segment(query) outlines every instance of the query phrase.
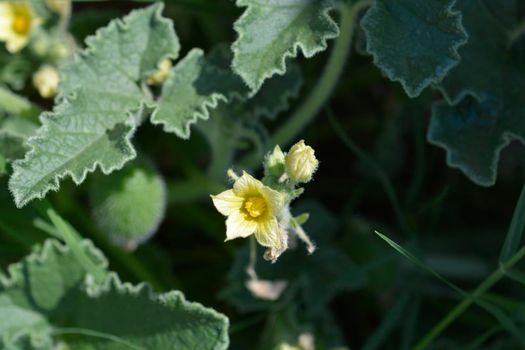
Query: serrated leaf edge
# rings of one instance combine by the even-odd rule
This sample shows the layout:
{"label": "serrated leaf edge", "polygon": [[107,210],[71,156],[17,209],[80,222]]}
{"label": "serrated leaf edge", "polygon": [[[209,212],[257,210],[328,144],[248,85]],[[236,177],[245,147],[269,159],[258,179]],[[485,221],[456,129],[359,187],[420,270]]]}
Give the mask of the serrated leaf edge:
{"label": "serrated leaf edge", "polygon": [[[498,145],[494,150],[491,160],[491,163],[489,168],[491,176],[488,178],[478,176],[463,164],[454,160],[454,154],[457,152],[452,152],[446,144],[434,139],[432,135],[432,127],[435,116],[435,110],[441,106],[445,105],[452,107],[460,103],[463,100],[457,100],[454,104],[450,104],[445,101],[441,101],[435,102],[432,106],[431,120],[430,121],[427,133],[427,138],[428,142],[445,150],[446,154],[446,162],[449,167],[458,169],[468,178],[476,184],[480,186],[487,187],[493,186],[496,182],[497,176],[497,168],[499,163],[501,151],[509,145],[512,141],[517,140],[525,145],[525,138],[522,137],[514,133],[507,131],[503,132],[502,136]],[[465,94],[464,97],[471,96],[478,100],[477,96]]]}
{"label": "serrated leaf edge", "polygon": [[[30,149],[26,154],[24,158],[13,162],[13,174],[9,181],[9,189],[15,200],[15,203],[18,208],[25,206],[31,200],[44,198],[49,191],[58,191],[60,187],[60,181],[68,176],[78,185],[84,181],[88,173],[92,173],[99,167],[105,175],[120,169],[129,161],[135,158],[137,154],[131,142],[131,139],[136,130],[137,126],[133,121],[133,110],[128,111],[129,116],[128,121],[123,124],[132,127],[126,136],[125,146],[130,152],[120,163],[112,167],[106,168],[97,160],[92,166],[85,169],[79,178],[76,178],[72,172],[67,170],[61,174],[57,175],[48,183],[47,188],[39,193],[26,196],[19,196],[12,184],[17,167],[29,162],[31,157],[36,151],[32,144],[38,144],[38,140],[44,139],[44,135],[47,130],[46,120],[52,117],[57,109],[64,103],[70,103],[75,100],[76,93],[68,93],[68,96],[63,96],[59,88],[59,94],[55,100],[56,104],[52,112],[44,112],[39,118],[42,125],[32,137],[28,138],[26,144]],[[142,11],[151,9],[154,13],[154,19],[168,25],[174,31],[173,22],[163,17],[161,13],[164,7],[164,3],[156,3],[148,8],[132,10],[131,12],[122,18],[117,18],[104,27],[97,30],[94,35],[90,36],[85,40],[87,46],[82,51],[75,53],[73,60],[69,64],[71,65],[76,64],[81,56],[85,57],[96,51],[97,43],[102,40],[105,33],[110,31],[117,27],[126,31],[129,27],[129,23],[135,16],[140,16]],[[147,104],[147,101],[143,101],[137,106],[137,110],[142,111]],[[166,56],[173,58],[178,57],[178,53]],[[178,37],[174,35],[178,44]],[[180,44],[177,49],[180,50]],[[67,80],[63,77],[63,81]]]}
{"label": "serrated leaf edge", "polygon": [[225,329],[221,333],[219,338],[213,349],[218,350],[227,349],[229,344],[228,327],[229,329],[229,319],[224,315],[211,308],[206,307],[200,303],[187,301],[183,293],[179,291],[172,291],[160,294],[155,292],[149,284],[143,282],[136,285],[126,282],[122,282],[116,273],[110,272],[102,284],[97,284],[91,275],[86,277],[85,290],[88,296],[92,298],[96,298],[105,293],[110,291],[114,288],[120,294],[127,294],[133,296],[139,296],[145,292],[149,300],[153,301],[157,301],[163,304],[170,302],[181,304],[190,312],[195,312],[199,314],[203,314],[210,315],[225,325]]}
{"label": "serrated leaf edge", "polygon": [[457,16],[457,26],[463,36],[463,40],[456,42],[451,48],[452,57],[456,59],[456,62],[443,69],[440,75],[434,78],[426,78],[417,86],[413,89],[407,84],[405,80],[400,77],[395,77],[392,70],[385,68],[381,60],[378,56],[377,51],[372,49],[373,44],[363,23],[365,23],[371,15],[371,11],[373,11],[373,7],[369,8],[363,17],[360,22],[361,27],[365,33],[367,39],[366,42],[366,52],[372,56],[374,65],[380,68],[390,81],[399,82],[402,86],[405,92],[409,97],[414,98],[420,95],[425,88],[433,84],[437,84],[443,80],[450,70],[458,65],[461,61],[461,57],[459,54],[458,49],[467,43],[469,36],[462,22],[462,13],[453,9],[454,5],[456,4],[456,0],[452,0],[446,10],[448,15],[453,16]]}
{"label": "serrated leaf edge", "polygon": [[[215,92],[209,96],[210,100],[202,103],[193,114],[191,119],[187,120],[183,130],[177,128],[172,126],[167,122],[157,119],[158,108],[154,110],[150,118],[151,123],[154,125],[162,125],[164,131],[168,133],[174,133],[182,139],[189,139],[191,132],[191,126],[200,120],[208,120],[210,116],[210,111],[218,106],[220,102],[228,102],[233,98],[244,99],[241,95],[235,92],[231,93],[227,96],[221,93]],[[186,61],[191,59],[196,55],[201,55],[202,59],[206,59],[203,49],[197,48],[193,48],[184,58],[179,61],[170,74],[175,74]],[[216,68],[210,65],[209,69],[219,69],[221,68]],[[162,96],[164,92],[164,86],[161,95]]]}
{"label": "serrated leaf edge", "polygon": [[[28,263],[45,264],[48,258],[49,254],[53,251],[63,255],[71,252],[70,248],[65,244],[55,239],[46,239],[42,246],[38,246],[28,255],[21,260],[8,266],[7,273],[0,272],[0,286],[7,289],[16,284],[17,276],[23,274],[25,264]],[[80,242],[81,247],[90,252],[98,261],[104,269],[109,266],[108,262],[103,253],[94,245],[92,241],[88,239],[85,239]]]}
{"label": "serrated leaf edge", "polygon": [[[125,137],[125,146],[130,153],[119,163],[112,167],[105,168],[100,161],[95,161],[92,166],[84,169],[80,177],[77,178],[72,171],[67,170],[60,174],[56,174],[48,183],[47,187],[38,193],[34,193],[29,195],[20,196],[14,187],[13,182],[15,178],[16,168],[21,167],[28,163],[33,155],[37,150],[32,146],[38,144],[38,141],[46,139],[43,135],[48,131],[47,119],[53,116],[53,112],[45,112],[41,117],[42,126],[37,131],[35,135],[27,139],[26,145],[30,148],[23,159],[18,160],[12,163],[13,173],[9,181],[9,190],[14,198],[17,208],[21,208],[26,205],[29,201],[36,199],[43,199],[49,191],[58,191],[60,187],[60,181],[66,177],[70,177],[76,185],[80,185],[86,178],[88,173],[93,173],[98,167],[106,176],[112,172],[120,169],[129,161],[135,158],[137,154],[131,142],[132,137],[136,131],[137,127],[133,121],[133,113],[130,110],[128,120],[123,123],[117,123],[115,126],[122,124],[131,128]],[[66,101],[64,101],[58,106],[62,106],[65,103],[71,103],[70,98]]]}
{"label": "serrated leaf edge", "polygon": [[264,74],[258,83],[254,83],[246,80],[244,71],[236,66],[239,41],[241,41],[244,37],[243,31],[240,27],[245,19],[250,15],[251,8],[249,4],[243,3],[243,0],[236,0],[236,6],[241,7],[246,7],[246,9],[242,15],[234,22],[233,27],[237,34],[237,38],[231,46],[234,56],[232,63],[232,70],[242,77],[242,79],[251,91],[252,97],[260,88],[265,80],[275,75],[284,75],[286,72],[286,58],[297,58],[299,47],[305,58],[312,58],[314,55],[327,49],[328,45],[327,41],[338,37],[340,33],[339,27],[330,15],[330,12],[336,8],[335,3],[332,1],[327,2],[327,8],[322,12],[321,16],[331,24],[335,30],[333,34],[324,36],[321,41],[321,45],[312,50],[308,50],[301,42],[297,42],[283,54],[277,68],[273,68],[268,72]]}
{"label": "serrated leaf edge", "polygon": [[[130,28],[129,23],[136,17],[141,16],[143,11],[152,10],[154,15],[152,20],[156,20],[166,25],[175,33],[174,25],[172,21],[162,16],[162,12],[164,8],[164,3],[159,2],[144,8],[134,9],[121,18],[116,18],[111,21],[105,26],[96,30],[94,34],[89,36],[85,39],[86,47],[75,53],[72,60],[67,65],[73,65],[77,63],[80,57],[85,57],[97,51],[98,42],[104,39],[106,32],[111,32],[116,27],[125,31]],[[177,52],[172,54],[167,54],[164,58],[176,59],[178,57],[180,50],[180,44],[177,35],[174,35],[177,45]],[[155,72],[154,68],[149,71],[144,72],[145,77]],[[63,98],[60,93],[63,90],[59,88],[59,95],[56,100]],[[64,76],[61,81],[67,80]]]}

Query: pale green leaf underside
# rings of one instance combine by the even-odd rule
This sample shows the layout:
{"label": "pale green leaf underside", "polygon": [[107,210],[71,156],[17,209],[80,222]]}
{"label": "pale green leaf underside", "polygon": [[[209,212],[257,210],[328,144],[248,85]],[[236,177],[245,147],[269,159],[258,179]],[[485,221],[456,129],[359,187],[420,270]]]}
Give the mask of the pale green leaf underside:
{"label": "pale green leaf underside", "polygon": [[407,94],[411,97],[417,96],[429,85],[440,81],[452,67],[456,66],[460,61],[457,49],[466,42],[467,35],[461,23],[461,13],[450,10],[456,0],[377,0],[367,12],[361,21],[361,25],[366,35],[367,43],[367,50],[374,58],[374,62],[389,79],[400,82]]}
{"label": "pale green leaf underside", "polygon": [[[109,350],[126,349],[211,349],[215,350],[226,349],[228,344],[228,320],[222,315],[199,304],[187,302],[179,291],[156,295],[146,284],[135,286],[121,282],[115,274],[109,274],[104,283],[98,285],[90,278],[85,279],[85,273],[70,250],[54,240],[48,240],[42,249],[36,251],[21,262],[10,267],[8,277],[0,276],[0,314],[11,316],[7,323],[0,320],[0,343],[8,348],[11,344],[28,343],[27,349],[37,348],[37,342],[44,340],[56,342],[58,336],[72,348]],[[90,243],[84,242],[82,246],[93,260],[102,266],[107,266],[104,258]]]}
{"label": "pale green leaf underside", "polygon": [[21,207],[34,198],[42,198],[49,191],[58,189],[60,179],[69,175],[77,185],[84,180],[88,172],[94,171],[98,165],[106,174],[123,166],[126,162],[135,157],[135,152],[130,142],[142,106],[147,102],[141,89],[141,82],[156,69],[158,62],[165,57],[177,57],[179,44],[171,22],[161,17],[162,5],[153,5],[145,9],[134,11],[122,20],[115,20],[87,40],[88,48],[76,56],[73,62],[66,66],[62,72],[58,99],[59,103],[51,113],[47,113],[41,118],[43,125],[28,142],[31,149],[23,160],[14,163],[14,173],[10,180],[10,188],[14,196],[17,206]]}
{"label": "pale green leaf underside", "polygon": [[286,57],[296,57],[299,49],[300,49],[305,57],[310,57],[321,51],[325,50],[327,46],[327,40],[337,37],[339,33],[338,27],[328,13],[334,6],[334,0],[237,0],[237,6],[247,7],[244,13],[233,25],[239,36],[232,46],[234,57],[232,67],[244,80],[253,92],[257,91],[266,79],[276,74],[284,74],[286,70]]}
{"label": "pale green leaf underside", "polygon": [[462,0],[457,3],[457,7],[463,14],[465,28],[469,33],[469,42],[459,50],[462,57],[462,63],[452,70],[439,86],[451,106],[441,102],[434,105],[428,133],[429,142],[446,149],[448,166],[459,168],[474,182],[479,185],[492,186],[496,180],[500,151],[515,139],[525,142],[525,111],[523,107],[523,91],[525,91],[525,40],[519,40],[509,45],[510,34],[519,24],[517,17],[519,2],[512,0],[484,0],[481,5],[479,0]]}
{"label": "pale green leaf underside", "polygon": [[209,110],[215,108],[220,101],[229,101],[231,97],[245,95],[247,90],[241,80],[227,67],[222,67],[204,57],[203,51],[199,49],[192,49],[173,69],[168,79],[164,84],[161,95],[157,103],[157,107],[151,117],[152,124],[163,124],[165,132],[172,132],[182,138],[187,139],[190,135],[190,126],[200,119],[205,120],[209,118]]}

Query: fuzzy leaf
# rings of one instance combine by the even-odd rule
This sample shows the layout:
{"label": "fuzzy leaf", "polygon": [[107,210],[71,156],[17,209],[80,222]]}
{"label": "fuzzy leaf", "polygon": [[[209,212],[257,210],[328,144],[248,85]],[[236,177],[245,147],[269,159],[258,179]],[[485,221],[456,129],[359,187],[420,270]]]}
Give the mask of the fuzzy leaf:
{"label": "fuzzy leaf", "polygon": [[478,0],[466,0],[458,2],[458,7],[463,13],[465,26],[470,35],[469,43],[460,49],[462,63],[451,71],[439,86],[450,106],[443,103],[434,104],[428,135],[428,141],[445,149],[449,166],[458,168],[477,184],[489,187],[495,183],[500,152],[514,139],[523,141],[525,137],[525,113],[522,93],[525,88],[525,40],[518,38],[512,42],[510,33],[518,26],[519,20],[518,2],[514,0],[497,1],[493,0],[484,0],[484,5],[480,6]]}
{"label": "fuzzy leaf", "polygon": [[77,327],[111,335],[122,340],[121,345],[109,339],[100,339],[87,338],[71,341],[76,347],[89,349],[112,350],[122,349],[123,344],[132,344],[138,349],[157,349],[161,350],[176,349],[207,349],[214,350],[227,349],[229,343],[228,332],[228,319],[222,315],[197,303],[187,302],[182,293],[176,291],[163,294],[155,294],[148,285],[143,284],[136,286],[120,282],[116,275],[111,274],[102,286],[87,283],[87,294],[80,299],[74,317],[74,325]]}
{"label": "fuzzy leaf", "polygon": [[275,119],[278,114],[287,110],[290,106],[290,100],[297,97],[303,82],[302,73],[298,65],[294,64],[290,66],[285,74],[281,76],[275,76],[267,81],[255,95],[251,98],[242,103],[242,110],[241,114],[244,115],[243,119],[248,120],[258,118],[262,116],[271,119]]}
{"label": "fuzzy leaf", "polygon": [[296,57],[299,49],[308,58],[327,48],[327,40],[337,37],[339,33],[338,26],[327,13],[334,8],[334,0],[237,0],[236,5],[242,7],[247,7],[244,13],[233,25],[239,36],[232,46],[234,57],[232,68],[241,76],[252,91],[257,91],[266,79],[276,74],[283,75],[286,71],[286,57]]}
{"label": "fuzzy leaf", "polygon": [[461,14],[451,9],[456,0],[377,0],[364,16],[361,23],[366,35],[367,43],[367,52],[373,55],[375,63],[389,79],[400,82],[408,95],[415,98],[429,85],[440,81],[452,67],[456,66],[460,60],[457,49],[466,42],[467,36],[461,22]]}
{"label": "fuzzy leaf", "polygon": [[[32,345],[19,348],[35,348],[52,334],[60,334],[63,341],[73,348],[109,350],[120,349],[226,349],[228,342],[228,320],[222,315],[199,304],[187,302],[179,291],[156,295],[146,284],[135,286],[121,282],[115,274],[109,274],[104,283],[96,284],[92,278],[85,278],[84,271],[68,248],[53,240],[48,240],[41,250],[37,250],[21,262],[10,267],[8,277],[0,276],[0,314],[9,316],[9,322],[0,323],[0,344],[13,348],[22,340]],[[103,266],[107,265],[104,258],[90,243],[85,241],[82,246],[93,260]]]}
{"label": "fuzzy leaf", "polygon": [[193,49],[175,66],[163,87],[161,96],[156,109],[151,116],[152,124],[163,124],[165,132],[172,132],[185,139],[190,137],[190,125],[194,123],[199,119],[207,120],[209,116],[209,110],[217,107],[219,101],[227,101],[233,96],[246,94],[246,88],[240,79],[227,67],[221,67],[205,57],[201,49]]}
{"label": "fuzzy leaf", "polygon": [[87,39],[87,49],[75,57],[74,61],[65,67],[61,73],[61,84],[59,89],[58,104],[51,113],[46,113],[41,117],[43,125],[28,143],[31,149],[23,160],[14,163],[14,173],[10,181],[10,188],[14,196],[17,206],[21,207],[34,198],[43,198],[48,191],[59,189],[59,180],[69,175],[77,185],[84,180],[88,172],[94,171],[98,165],[105,174],[120,168],[136,154],[129,140],[140,119],[140,115],[146,100],[140,86],[142,81],[155,70],[159,61],[166,56],[174,57],[178,54],[179,44],[171,22],[159,16],[163,5],[153,5],[145,9],[134,11],[122,20],[113,21],[94,36]]}
{"label": "fuzzy leaf", "polygon": [[[51,323],[54,319],[58,319],[71,312],[71,307],[78,289],[85,277],[85,273],[82,267],[78,264],[75,256],[64,246],[53,240],[48,240],[41,249],[38,249],[19,263],[10,266],[8,270],[9,276],[0,275],[0,314],[5,315],[8,311],[14,318],[0,325],[0,337],[4,343],[9,344],[22,334],[32,334],[31,338],[38,338],[43,335],[50,334],[52,328]],[[101,253],[88,242],[84,242],[82,246],[93,260],[100,266],[106,267],[107,263]]]}

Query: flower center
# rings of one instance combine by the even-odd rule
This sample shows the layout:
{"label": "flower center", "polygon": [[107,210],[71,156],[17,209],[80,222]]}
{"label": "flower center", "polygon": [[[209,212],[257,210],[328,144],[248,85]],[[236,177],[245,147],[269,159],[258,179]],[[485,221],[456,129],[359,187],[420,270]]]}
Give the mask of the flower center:
{"label": "flower center", "polygon": [[267,206],[265,201],[262,197],[258,196],[254,197],[248,197],[244,204],[244,208],[250,217],[255,218],[256,218],[262,215],[266,212],[267,208]]}
{"label": "flower center", "polygon": [[15,12],[12,24],[12,30],[16,33],[20,35],[24,35],[28,33],[30,29],[30,18],[28,14],[24,11],[20,10]]}

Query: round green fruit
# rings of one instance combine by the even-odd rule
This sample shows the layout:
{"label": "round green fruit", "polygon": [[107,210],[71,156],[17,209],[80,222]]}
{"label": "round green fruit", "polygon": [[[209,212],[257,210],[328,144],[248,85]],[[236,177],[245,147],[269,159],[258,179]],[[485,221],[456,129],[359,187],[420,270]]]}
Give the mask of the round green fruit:
{"label": "round green fruit", "polygon": [[90,200],[94,220],[99,230],[108,235],[111,241],[125,249],[132,250],[152,236],[156,231],[164,216],[167,202],[166,186],[162,177],[149,161],[136,160],[121,170],[108,175],[98,175],[93,182],[90,193]]}

